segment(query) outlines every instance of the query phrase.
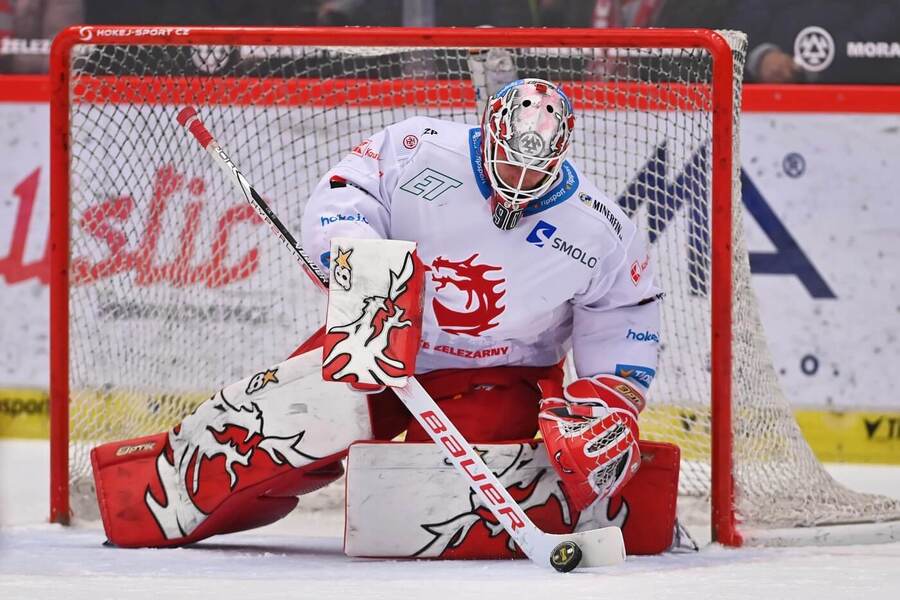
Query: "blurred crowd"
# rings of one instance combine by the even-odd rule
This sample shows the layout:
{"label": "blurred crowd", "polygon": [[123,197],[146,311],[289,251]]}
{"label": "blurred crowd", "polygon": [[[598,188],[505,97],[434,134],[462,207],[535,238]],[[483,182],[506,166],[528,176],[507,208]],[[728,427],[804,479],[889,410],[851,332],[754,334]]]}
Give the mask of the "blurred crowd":
{"label": "blurred crowd", "polygon": [[826,83],[900,83],[900,0],[256,0],[0,0],[0,72],[46,72],[50,40],[63,27],[78,24],[143,25],[341,26],[351,25],[420,26],[592,27],[696,27],[737,29],[749,34],[750,44],[746,74],[747,81],[773,83],[811,82]]}

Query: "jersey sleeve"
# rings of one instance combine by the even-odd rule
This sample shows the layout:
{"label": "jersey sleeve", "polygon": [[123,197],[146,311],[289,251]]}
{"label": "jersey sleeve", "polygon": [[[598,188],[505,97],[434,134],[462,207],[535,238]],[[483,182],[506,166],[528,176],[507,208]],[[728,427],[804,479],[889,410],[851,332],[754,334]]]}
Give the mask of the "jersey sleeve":
{"label": "jersey sleeve", "polygon": [[405,130],[415,126],[410,120],[387,128],[362,141],[343,159],[323,176],[316,186],[303,213],[301,228],[303,244],[310,257],[327,270],[330,242],[335,237],[374,238],[390,238],[391,196],[403,167],[413,154],[399,143]]}
{"label": "jersey sleeve", "polygon": [[580,378],[605,373],[614,374],[633,380],[647,390],[656,372],[660,339],[660,304],[662,296],[653,262],[648,253],[643,233],[632,226],[629,239],[606,257],[587,290],[573,299],[573,350],[576,372]]}

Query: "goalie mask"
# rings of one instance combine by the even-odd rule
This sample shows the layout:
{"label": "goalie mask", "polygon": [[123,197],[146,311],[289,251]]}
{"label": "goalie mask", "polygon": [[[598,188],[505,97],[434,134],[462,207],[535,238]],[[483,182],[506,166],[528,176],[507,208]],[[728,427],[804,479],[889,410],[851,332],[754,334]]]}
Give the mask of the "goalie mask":
{"label": "goalie mask", "polygon": [[489,99],[482,120],[482,146],[484,169],[493,190],[491,201],[493,222],[499,229],[512,230],[518,223],[525,209],[531,201],[540,197],[554,184],[569,146],[575,119],[570,101],[557,85],[541,79],[523,79],[508,84]]}

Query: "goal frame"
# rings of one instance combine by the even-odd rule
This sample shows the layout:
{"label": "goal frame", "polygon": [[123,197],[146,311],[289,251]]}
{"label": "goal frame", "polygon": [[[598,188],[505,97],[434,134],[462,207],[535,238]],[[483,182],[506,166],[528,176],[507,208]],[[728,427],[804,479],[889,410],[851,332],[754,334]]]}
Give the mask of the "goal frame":
{"label": "goal frame", "polygon": [[420,47],[641,48],[681,48],[706,50],[712,59],[711,264],[711,383],[710,387],[711,467],[711,539],[728,546],[741,546],[742,540],[736,524],[732,448],[732,216],[734,161],[732,154],[734,96],[732,50],[723,36],[707,29],[582,29],[482,28],[293,28],[97,26],[73,26],[62,31],[53,42],[50,59],[51,241],[50,315],[51,343],[50,370],[50,522],[66,524],[70,522],[69,483],[69,326],[70,192],[69,118],[70,114],[69,66],[73,47],[80,44],[205,45],[274,45]]}

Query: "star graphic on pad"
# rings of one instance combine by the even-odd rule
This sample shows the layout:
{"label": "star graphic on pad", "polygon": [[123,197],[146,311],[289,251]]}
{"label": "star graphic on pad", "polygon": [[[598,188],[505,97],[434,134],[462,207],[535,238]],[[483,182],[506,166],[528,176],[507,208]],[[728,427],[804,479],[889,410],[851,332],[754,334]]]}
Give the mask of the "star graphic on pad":
{"label": "star graphic on pad", "polygon": [[338,247],[338,255],[335,260],[335,264],[340,267],[347,269],[350,269],[349,259],[353,251],[352,248],[348,250],[344,250]]}
{"label": "star graphic on pad", "polygon": [[262,385],[264,386],[270,382],[275,383],[279,383],[279,380],[277,378],[277,367],[276,369],[266,370],[263,375],[263,381]]}

